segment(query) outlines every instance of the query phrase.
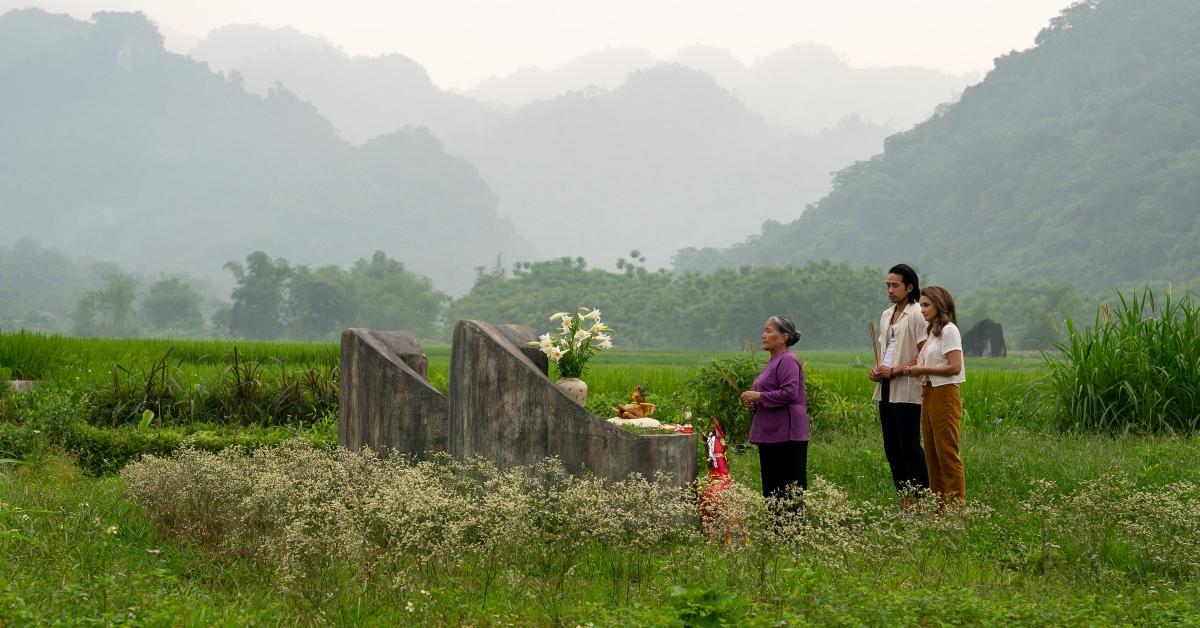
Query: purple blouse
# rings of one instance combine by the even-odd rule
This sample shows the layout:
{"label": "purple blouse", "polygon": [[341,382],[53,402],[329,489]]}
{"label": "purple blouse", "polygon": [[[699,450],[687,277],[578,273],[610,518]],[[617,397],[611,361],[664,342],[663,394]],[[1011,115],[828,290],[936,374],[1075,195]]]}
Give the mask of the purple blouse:
{"label": "purple blouse", "polygon": [[809,441],[809,418],[807,413],[803,372],[798,358],[790,351],[785,350],[772,357],[754,382],[753,389],[762,395],[757,403],[750,434],[750,443],[775,443],[789,441]]}

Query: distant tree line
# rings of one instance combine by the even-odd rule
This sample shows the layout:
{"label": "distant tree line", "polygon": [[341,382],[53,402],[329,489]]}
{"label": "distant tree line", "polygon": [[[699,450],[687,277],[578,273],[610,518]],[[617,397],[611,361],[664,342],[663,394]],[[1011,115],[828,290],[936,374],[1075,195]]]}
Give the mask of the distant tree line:
{"label": "distant tree line", "polygon": [[879,270],[822,262],[796,267],[721,269],[709,274],[651,271],[641,264],[643,258],[635,250],[629,260],[619,260],[617,272],[588,267],[582,258],[517,263],[509,275],[499,268],[481,273],[472,291],[450,304],[445,320],[474,319],[525,324],[544,331],[552,326],[546,319],[551,313],[583,306],[602,309],[606,322],[616,329],[615,340],[620,346],[661,349],[732,349],[748,344],[756,348],[763,322],[771,314],[785,314],[794,318],[803,334],[800,348],[865,347],[866,322],[879,314],[882,277]]}
{"label": "distant tree line", "polygon": [[[794,317],[803,335],[799,349],[868,349],[866,325],[887,305],[883,289],[884,268],[860,267],[825,261],[798,266],[719,269],[710,273],[650,271],[639,251],[617,261],[616,271],[590,267],[584,258],[566,258],[477,268],[474,287],[456,300],[381,251],[345,267],[297,265],[258,251],[224,265],[235,283],[227,298],[215,298],[212,287],[184,276],[137,277],[110,263],[80,264],[25,240],[10,248],[0,247],[0,329],[28,328],[90,336],[224,337],[273,340],[333,340],[347,326],[408,330],[428,342],[448,342],[455,321],[465,319],[524,324],[541,331],[550,329],[549,314],[582,306],[599,308],[615,330],[618,346],[654,349],[731,349],[756,344],[764,318],[779,313]],[[1102,292],[1086,293],[1059,282],[1019,278],[978,284],[956,295],[962,329],[989,318],[1002,324],[1010,349],[1044,349],[1059,337],[1064,318],[1090,324],[1100,301],[1112,298],[1112,289],[1137,290],[1142,284],[1115,284]],[[1175,285],[1178,292],[1200,289],[1197,285]]]}
{"label": "distant tree line", "polygon": [[369,259],[359,259],[347,270],[332,264],[315,268],[304,265],[293,267],[284,258],[271,259],[265,252],[257,251],[246,257],[245,262],[232,261],[224,265],[238,281],[232,293],[233,305],[214,314],[214,326],[236,337],[309,340],[335,338],[345,327],[354,326],[407,330],[421,338],[435,338],[444,308],[451,299],[448,295],[434,288],[430,279],[408,271],[402,263],[377,252]]}

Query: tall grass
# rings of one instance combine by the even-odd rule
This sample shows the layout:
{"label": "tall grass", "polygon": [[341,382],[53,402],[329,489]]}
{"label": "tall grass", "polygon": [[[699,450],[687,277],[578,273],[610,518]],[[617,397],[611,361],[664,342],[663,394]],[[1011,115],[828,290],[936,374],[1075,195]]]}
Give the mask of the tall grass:
{"label": "tall grass", "polygon": [[42,379],[56,367],[63,363],[72,340],[59,335],[47,335],[22,330],[15,333],[0,333],[0,366],[5,368],[13,379]]}
{"label": "tall grass", "polygon": [[230,360],[234,349],[238,350],[240,359],[258,362],[273,360],[292,365],[319,364],[338,360],[339,345],[335,343],[307,343],[212,340],[80,338],[21,331],[17,332],[0,332],[0,366],[11,369],[14,379],[46,379],[69,376],[74,377],[89,369],[103,378],[112,366],[118,364],[129,369],[152,365],[169,351],[174,361],[186,370],[222,370]]}
{"label": "tall grass", "polygon": [[1079,328],[1069,318],[1066,322],[1067,336],[1056,347],[1061,355],[1046,355],[1047,385],[1054,403],[1054,418],[1060,428],[1118,434],[1134,432],[1174,433],[1195,431],[1200,425],[1200,311],[1191,295],[1174,301],[1169,287],[1164,301],[1156,303],[1153,292],[1148,288],[1140,295],[1126,296],[1118,292],[1116,308],[1101,303],[1091,328]]}

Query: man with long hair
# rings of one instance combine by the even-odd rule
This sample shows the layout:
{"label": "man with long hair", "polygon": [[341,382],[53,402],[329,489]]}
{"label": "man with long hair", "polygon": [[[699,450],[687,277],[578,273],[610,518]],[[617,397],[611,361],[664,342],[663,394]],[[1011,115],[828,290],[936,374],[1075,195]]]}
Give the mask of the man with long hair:
{"label": "man with long hair", "polygon": [[888,461],[896,491],[900,494],[902,508],[908,508],[913,492],[929,489],[929,480],[921,437],[921,402],[922,388],[917,379],[903,373],[903,367],[915,360],[920,345],[927,337],[927,323],[922,316],[918,302],[920,294],[919,278],[914,270],[906,264],[898,264],[889,269],[885,279],[888,298],[892,305],[882,313],[879,325],[879,362],[868,376],[876,383],[873,399],[878,402],[885,455]]}

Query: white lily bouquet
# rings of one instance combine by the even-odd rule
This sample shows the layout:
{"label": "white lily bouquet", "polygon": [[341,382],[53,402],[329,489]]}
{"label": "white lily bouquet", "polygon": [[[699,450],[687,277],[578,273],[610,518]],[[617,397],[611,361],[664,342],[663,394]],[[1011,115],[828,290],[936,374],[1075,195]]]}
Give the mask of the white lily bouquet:
{"label": "white lily bouquet", "polygon": [[539,341],[528,343],[532,346],[536,346],[557,366],[560,376],[577,378],[581,376],[589,359],[597,352],[612,348],[612,329],[600,320],[601,314],[600,310],[580,307],[575,315],[565,312],[558,312],[550,317],[549,321],[560,321],[561,329],[557,334],[545,333],[539,337]]}

